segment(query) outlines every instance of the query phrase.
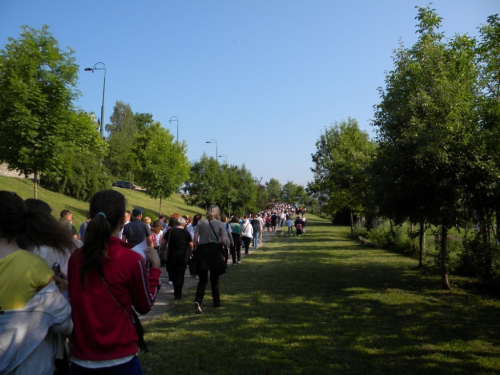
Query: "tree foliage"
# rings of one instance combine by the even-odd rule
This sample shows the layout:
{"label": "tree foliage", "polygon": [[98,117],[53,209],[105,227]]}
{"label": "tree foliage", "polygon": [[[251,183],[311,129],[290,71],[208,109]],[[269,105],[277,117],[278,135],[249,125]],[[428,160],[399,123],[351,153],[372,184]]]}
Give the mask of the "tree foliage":
{"label": "tree foliage", "polygon": [[370,141],[367,133],[360,130],[356,119],[348,118],[347,121],[336,122],[330,127],[325,129],[316,143],[317,152],[311,156],[315,166],[312,170],[314,174],[314,181],[308,184],[308,191],[315,194],[323,204],[322,211],[327,213],[333,218],[336,213],[346,208],[354,212],[363,212],[363,198],[365,194],[368,178],[365,171],[371,161],[376,145]]}
{"label": "tree foliage", "polygon": [[154,122],[144,127],[143,131],[137,134],[133,147],[134,161],[134,173],[136,178],[146,190],[148,195],[153,198],[160,198],[160,206],[162,198],[167,198],[172,194],[178,191],[189,175],[189,163],[186,154],[187,146],[183,143],[174,142],[174,138],[167,129],[162,128],[160,122]]}
{"label": "tree foliage", "polygon": [[40,31],[23,25],[19,39],[10,38],[4,50],[0,50],[0,146],[2,150],[0,161],[8,163],[10,169],[17,169],[26,174],[49,172],[60,174],[66,149],[72,140],[66,138],[70,131],[72,112],[73,107],[72,102],[79,95],[75,88],[78,68],[70,48],[65,52],[61,51],[57,41],[48,30],[48,26],[43,26]]}

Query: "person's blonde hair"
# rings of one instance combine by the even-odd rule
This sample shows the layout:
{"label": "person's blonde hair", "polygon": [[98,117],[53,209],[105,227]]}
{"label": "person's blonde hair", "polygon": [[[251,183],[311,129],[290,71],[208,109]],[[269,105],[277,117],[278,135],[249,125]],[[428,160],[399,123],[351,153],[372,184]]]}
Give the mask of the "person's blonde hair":
{"label": "person's blonde hair", "polygon": [[212,205],[208,207],[206,214],[206,218],[209,219],[214,219],[219,220],[220,214],[220,210],[218,206],[216,205]]}
{"label": "person's blonde hair", "polygon": [[150,224],[151,222],[151,218],[147,216],[143,218],[143,222],[147,223],[145,224]]}

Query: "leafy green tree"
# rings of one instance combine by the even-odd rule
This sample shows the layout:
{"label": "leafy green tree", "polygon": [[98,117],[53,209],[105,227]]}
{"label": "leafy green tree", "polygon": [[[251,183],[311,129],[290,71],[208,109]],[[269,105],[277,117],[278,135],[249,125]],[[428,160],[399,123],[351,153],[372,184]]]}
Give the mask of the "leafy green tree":
{"label": "leafy green tree", "polygon": [[72,102],[78,95],[76,88],[78,67],[73,56],[73,52],[69,47],[65,53],[60,50],[58,42],[48,30],[48,26],[43,26],[40,31],[23,25],[19,39],[9,38],[9,42],[0,53],[0,149],[0,161],[8,163],[10,169],[17,169],[26,174],[35,174],[34,195],[37,196],[37,182],[39,174],[44,172],[59,173],[63,164],[65,149],[72,140],[64,138],[66,128],[70,126],[73,106]]}
{"label": "leafy green tree", "polygon": [[114,110],[110,120],[110,124],[106,124],[106,130],[110,133],[108,137],[109,153],[105,160],[106,165],[109,169],[112,175],[121,178],[126,178],[134,166],[134,157],[133,146],[138,129],[130,105],[118,100],[114,106]]}
{"label": "leafy green tree", "polygon": [[41,181],[41,185],[49,189],[75,198],[81,200],[88,201],[98,191],[104,189],[109,188],[110,184],[108,173],[102,162],[107,149],[107,145],[105,141],[101,139],[99,131],[93,118],[86,113],[81,111],[76,111],[71,114],[70,126],[66,128],[65,138],[72,141],[65,148],[62,156],[60,168],[61,172],[57,173],[50,171],[43,173]]}
{"label": "leafy green tree", "polygon": [[[376,108],[374,125],[378,127],[378,138],[379,151],[377,155],[378,170],[383,176],[378,182],[380,192],[385,190],[385,196],[379,202],[389,214],[422,218],[441,228],[441,270],[443,287],[449,288],[447,269],[447,236],[449,228],[459,223],[463,212],[464,182],[463,177],[473,166],[476,151],[471,144],[472,135],[477,128],[475,108],[476,86],[476,74],[473,62],[473,41],[466,37],[457,35],[448,44],[444,42],[444,35],[438,31],[441,21],[433,9],[418,8],[418,26],[419,39],[411,49],[399,48],[394,58],[394,69],[386,76],[386,89],[381,91],[382,102]],[[395,204],[388,204],[391,194]]]}
{"label": "leafy green tree", "polygon": [[336,122],[330,128],[326,128],[316,143],[317,151],[311,156],[315,166],[312,170],[314,174],[314,181],[308,184],[308,191],[318,196],[323,203],[322,210],[327,213],[333,218],[336,213],[346,208],[351,211],[351,232],[354,228],[353,213],[363,213],[363,202],[368,183],[366,169],[370,163],[375,149],[375,144],[371,142],[367,133],[360,130],[356,119],[348,118],[347,121]]}
{"label": "leafy green tree", "polygon": [[281,185],[279,181],[276,179],[272,178],[265,184],[267,190],[270,201],[280,201],[281,199]]}
{"label": "leafy green tree", "polygon": [[133,148],[135,164],[134,167],[135,176],[140,183],[146,190],[148,195],[153,198],[160,198],[160,204],[159,211],[161,215],[161,206],[162,198],[167,198],[172,194],[178,191],[189,175],[189,163],[186,154],[186,147],[185,143],[174,142],[174,136],[170,134],[169,130],[162,128],[160,122],[154,122],[143,129],[143,131],[137,135]]}
{"label": "leafy green tree", "polygon": [[190,174],[188,180],[184,186],[183,191],[184,189],[183,199],[189,204],[203,207],[206,209],[209,205],[214,204],[221,206],[223,201],[222,195],[227,184],[222,181],[220,177],[219,163],[213,157],[209,158],[204,152],[199,161],[191,162]]}
{"label": "leafy green tree", "polygon": [[134,119],[137,130],[140,134],[142,132],[146,129],[154,124],[154,122],[153,115],[149,113],[135,113],[134,115]]}

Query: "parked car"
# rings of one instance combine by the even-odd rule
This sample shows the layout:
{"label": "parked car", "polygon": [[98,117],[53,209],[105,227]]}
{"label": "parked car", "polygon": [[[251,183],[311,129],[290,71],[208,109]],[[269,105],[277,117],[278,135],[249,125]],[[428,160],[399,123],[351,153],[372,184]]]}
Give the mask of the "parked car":
{"label": "parked car", "polygon": [[117,181],[112,184],[113,187],[124,188],[130,189],[134,189],[137,187],[131,183],[127,181]]}

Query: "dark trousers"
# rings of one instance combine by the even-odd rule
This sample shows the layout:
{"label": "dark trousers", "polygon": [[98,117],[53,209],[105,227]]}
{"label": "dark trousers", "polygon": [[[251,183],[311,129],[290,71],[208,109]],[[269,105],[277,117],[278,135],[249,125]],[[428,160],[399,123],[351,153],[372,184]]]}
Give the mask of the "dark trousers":
{"label": "dark trousers", "polygon": [[232,233],[234,245],[233,243],[230,250],[233,264],[234,264],[238,261],[241,261],[241,239],[240,234],[236,234]]}
{"label": "dark trousers", "polygon": [[250,242],[251,242],[252,238],[247,237],[243,237],[243,239],[245,250],[245,254],[248,254]]}
{"label": "dark trousers", "polygon": [[[213,302],[214,307],[220,307],[219,285],[219,281],[220,271],[211,270],[210,273],[210,281],[212,294]],[[201,305],[203,300],[207,284],[208,284],[208,270],[199,271],[199,280],[196,293],[195,302],[197,302]]]}
{"label": "dark trousers", "polygon": [[187,265],[183,264],[175,264],[173,265],[167,266],[169,271],[169,277],[171,278],[174,290],[174,298],[178,299],[182,298],[182,289],[183,289],[185,273]]}

